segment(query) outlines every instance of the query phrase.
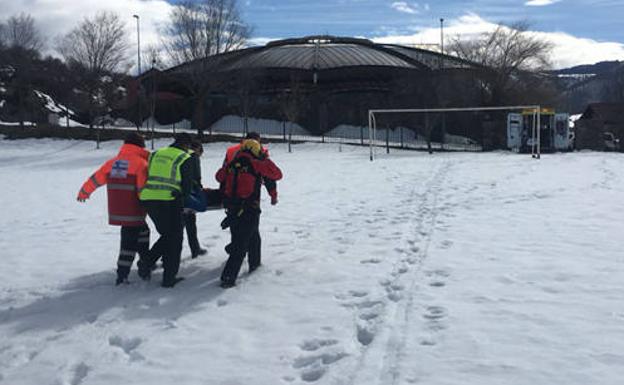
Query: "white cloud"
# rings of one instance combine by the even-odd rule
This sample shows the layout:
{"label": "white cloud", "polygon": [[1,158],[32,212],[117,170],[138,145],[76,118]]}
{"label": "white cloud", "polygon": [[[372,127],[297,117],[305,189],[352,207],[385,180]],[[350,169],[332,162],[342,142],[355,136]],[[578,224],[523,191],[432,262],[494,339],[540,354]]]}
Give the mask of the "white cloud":
{"label": "white cloud", "polygon": [[135,13],[140,16],[141,48],[146,47],[151,44],[157,44],[159,40],[157,30],[168,18],[169,11],[172,9],[172,5],[163,0],[57,0],[53,1],[42,0],[17,1],[13,0],[0,0],[0,9],[2,9],[2,18],[23,12],[31,14],[46,38],[48,47],[48,53],[53,53],[55,38],[70,31],[85,17],[92,16],[99,11],[104,10],[117,12],[127,24],[129,41],[133,46],[135,53],[137,40],[136,29],[136,20],[132,17]]}
{"label": "white cloud", "polygon": [[[563,32],[529,32],[553,42],[552,61],[555,68],[564,68],[582,64],[592,64],[600,61],[611,60],[624,60],[624,44],[613,42],[601,42],[590,39],[577,37]],[[464,38],[469,38],[495,29],[498,25],[483,19],[479,16],[471,13],[454,20],[450,20],[445,27],[444,33],[446,37],[460,35]],[[409,35],[389,35],[373,39],[375,42],[393,44],[416,45],[440,44],[440,29],[436,28],[426,28],[415,34]]]}
{"label": "white cloud", "polygon": [[393,2],[391,5],[392,8],[400,12],[404,13],[413,14],[417,14],[419,13],[418,6],[417,4],[411,5],[406,2],[402,1],[397,1],[399,2]]}
{"label": "white cloud", "polygon": [[545,6],[553,4],[558,2],[561,0],[530,0],[525,3],[526,6]]}
{"label": "white cloud", "polygon": [[247,45],[250,47],[263,46],[271,42],[276,40],[280,40],[280,39],[264,37],[253,37],[248,40]]}

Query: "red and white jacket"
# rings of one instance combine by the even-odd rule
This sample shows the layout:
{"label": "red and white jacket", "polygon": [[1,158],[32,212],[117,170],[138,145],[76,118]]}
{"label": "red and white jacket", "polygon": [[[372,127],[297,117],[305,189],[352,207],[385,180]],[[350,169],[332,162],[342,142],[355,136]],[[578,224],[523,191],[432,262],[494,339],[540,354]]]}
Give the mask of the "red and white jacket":
{"label": "red and white jacket", "polygon": [[96,189],[105,184],[107,185],[108,204],[109,224],[121,226],[140,226],[145,225],[145,210],[140,204],[138,196],[146,181],[147,175],[149,152],[143,148],[132,144],[124,144],[116,157],[109,160],[100,167],[82,186],[78,194],[78,199],[87,199]]}

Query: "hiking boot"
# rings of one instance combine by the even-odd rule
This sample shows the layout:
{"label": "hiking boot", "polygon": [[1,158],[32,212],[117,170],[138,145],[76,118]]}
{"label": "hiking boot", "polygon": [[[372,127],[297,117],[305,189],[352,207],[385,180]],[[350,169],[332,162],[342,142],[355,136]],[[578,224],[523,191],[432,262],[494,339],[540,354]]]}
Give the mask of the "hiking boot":
{"label": "hiking boot", "polygon": [[207,254],[207,250],[202,248],[199,249],[199,250],[192,252],[191,258],[194,259],[200,256]]}
{"label": "hiking boot", "polygon": [[128,278],[126,277],[117,277],[115,284],[115,286],[118,286],[122,284],[129,284]]}
{"label": "hiking boot", "polygon": [[151,277],[151,269],[139,269],[138,272],[138,276],[144,281],[150,281]]}
{"label": "hiking boot", "polygon": [[259,264],[255,266],[249,266],[249,270],[248,274],[250,274],[257,270],[261,265],[262,267],[262,264]]}
{"label": "hiking boot", "polygon": [[172,288],[178,283],[184,280],[186,278],[182,277],[177,277],[172,280],[167,280],[166,282],[164,279],[161,285],[161,286],[165,288]]}
{"label": "hiking boot", "polygon": [[220,285],[219,285],[221,288],[226,289],[231,288],[236,286],[236,285],[235,281],[231,281],[227,280],[229,281],[221,281]]}

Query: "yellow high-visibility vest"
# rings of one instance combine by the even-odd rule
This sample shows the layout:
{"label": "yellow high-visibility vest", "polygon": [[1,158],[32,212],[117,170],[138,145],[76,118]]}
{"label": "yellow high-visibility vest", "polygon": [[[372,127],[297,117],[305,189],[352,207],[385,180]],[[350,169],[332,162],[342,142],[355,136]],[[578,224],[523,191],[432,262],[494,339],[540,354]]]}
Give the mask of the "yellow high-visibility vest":
{"label": "yellow high-visibility vest", "polygon": [[160,201],[169,201],[174,200],[181,191],[181,166],[191,155],[186,151],[173,147],[167,147],[158,150],[152,153],[149,160],[148,173],[148,177],[145,185],[140,193],[139,197],[141,201],[155,200]]}

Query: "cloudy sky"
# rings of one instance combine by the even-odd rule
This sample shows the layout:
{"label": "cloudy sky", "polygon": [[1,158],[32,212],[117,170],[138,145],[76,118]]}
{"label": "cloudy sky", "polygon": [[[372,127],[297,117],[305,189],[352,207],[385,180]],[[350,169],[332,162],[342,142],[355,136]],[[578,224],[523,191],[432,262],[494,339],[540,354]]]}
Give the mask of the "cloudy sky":
{"label": "cloudy sky", "polygon": [[[622,27],[624,12],[624,0],[443,0],[413,1],[375,0],[239,0],[245,20],[254,26],[254,41],[260,43],[272,39],[318,34],[327,34],[364,37],[378,41],[409,44],[428,44],[440,42],[439,19],[444,17],[445,35],[477,33],[491,29],[498,22],[510,23],[521,20],[530,21],[532,30],[556,44],[553,61],[558,68],[606,60],[624,60],[624,33]],[[141,16],[142,45],[158,42],[157,29],[164,23],[175,0],[0,0],[1,18],[22,12],[33,14],[49,41],[70,29],[83,17],[102,9],[112,10],[126,16],[132,40],[136,40],[134,13]]]}

